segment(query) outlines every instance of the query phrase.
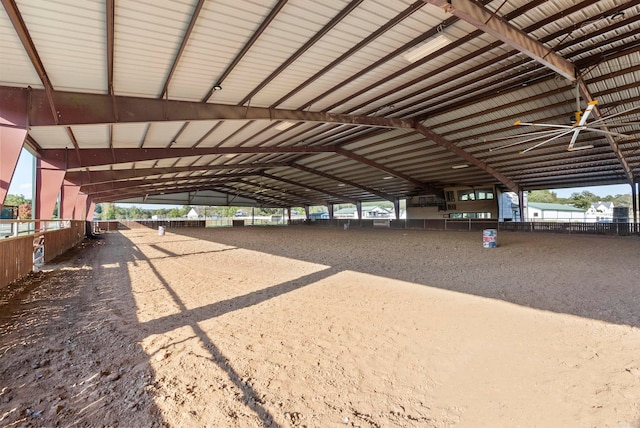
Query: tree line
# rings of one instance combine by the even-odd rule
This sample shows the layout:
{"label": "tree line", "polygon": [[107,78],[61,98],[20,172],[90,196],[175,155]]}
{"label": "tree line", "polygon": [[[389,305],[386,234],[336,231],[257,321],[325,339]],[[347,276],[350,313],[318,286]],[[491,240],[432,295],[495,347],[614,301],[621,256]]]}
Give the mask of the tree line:
{"label": "tree line", "polygon": [[566,198],[559,198],[555,192],[547,190],[537,190],[528,192],[528,201],[533,202],[554,203],[558,204],[571,205],[581,209],[587,210],[591,205],[592,203],[601,202],[613,202],[615,207],[631,207],[632,205],[631,194],[619,194],[614,196],[610,195],[603,197],[598,196],[589,191],[576,192],[572,193],[570,197]]}
{"label": "tree line", "polygon": [[[181,207],[152,209],[147,209],[135,206],[126,207],[111,203],[102,203],[96,205],[94,217],[103,220],[141,219],[162,218],[184,218],[194,207],[201,217],[213,218],[225,218],[232,217],[239,213],[249,216],[252,214],[252,208],[232,206],[216,206],[210,207],[185,205]],[[559,198],[555,192],[548,190],[537,190],[528,192],[528,201],[535,202],[555,203],[574,206],[585,210],[589,208],[592,203],[601,202],[613,202],[615,206],[632,207],[631,194],[608,195],[604,197],[600,197],[589,191],[585,191],[573,193],[567,198]],[[17,207],[19,219],[32,219],[32,201],[21,195],[8,194],[3,205],[7,207]],[[282,215],[282,208],[262,208],[257,207],[253,209],[254,216]],[[292,208],[293,213],[304,214],[304,207]],[[320,212],[326,209],[322,207],[311,207],[310,212]],[[58,217],[58,203],[54,209],[53,219]],[[394,206],[390,203],[380,202],[380,206],[389,205]]]}

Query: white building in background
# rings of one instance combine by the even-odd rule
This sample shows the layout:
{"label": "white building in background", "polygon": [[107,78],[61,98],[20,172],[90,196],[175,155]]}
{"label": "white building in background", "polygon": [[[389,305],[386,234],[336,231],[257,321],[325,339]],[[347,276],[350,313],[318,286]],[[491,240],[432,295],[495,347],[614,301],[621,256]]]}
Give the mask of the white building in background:
{"label": "white building in background", "polygon": [[585,222],[612,222],[614,217],[614,202],[604,202],[600,201],[591,204],[591,206],[587,210],[585,214]]}
{"label": "white building in background", "polygon": [[545,222],[585,222],[585,210],[569,205],[551,203],[529,202],[527,209],[527,221],[536,222],[536,221]]}
{"label": "white building in background", "polygon": [[[517,222],[520,221],[520,209],[518,197],[518,194],[514,192],[505,192],[499,194],[498,203],[498,211],[499,215],[498,220],[501,221],[513,221]],[[523,195],[525,210],[527,206],[527,194],[525,191]]]}
{"label": "white building in background", "polygon": [[[585,210],[569,205],[551,203],[529,202],[527,199],[527,194],[525,191],[524,196],[524,205],[525,221],[538,222],[584,222],[586,218]],[[517,194],[512,192],[506,192],[501,194],[498,200],[499,208],[499,221],[520,221],[520,208]]]}

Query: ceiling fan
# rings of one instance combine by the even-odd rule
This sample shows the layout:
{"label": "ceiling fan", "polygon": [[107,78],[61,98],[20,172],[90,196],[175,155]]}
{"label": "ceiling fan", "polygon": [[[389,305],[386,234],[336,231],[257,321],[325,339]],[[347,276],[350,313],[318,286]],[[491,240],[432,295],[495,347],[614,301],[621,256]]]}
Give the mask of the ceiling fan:
{"label": "ceiling fan", "polygon": [[588,123],[587,122],[598,102],[596,100],[589,102],[583,113],[580,109],[579,102],[579,96],[577,96],[577,105],[574,123],[569,125],[555,124],[548,124],[529,122],[523,122],[519,120],[514,123],[515,126],[530,126],[551,128],[546,130],[531,132],[514,136],[498,138],[490,141],[497,141],[515,139],[522,139],[517,141],[489,149],[489,151],[493,151],[531,142],[537,142],[532,146],[518,152],[522,154],[526,153],[547,143],[565,136],[572,134],[570,142],[566,150],[569,151],[576,151],[594,148],[592,144],[586,145],[576,146],[577,139],[581,131],[587,131],[624,138],[632,138],[634,136],[610,131],[607,129],[622,126],[635,125],[639,122],[609,122],[611,119],[625,115],[640,108],[636,107],[598,119]]}

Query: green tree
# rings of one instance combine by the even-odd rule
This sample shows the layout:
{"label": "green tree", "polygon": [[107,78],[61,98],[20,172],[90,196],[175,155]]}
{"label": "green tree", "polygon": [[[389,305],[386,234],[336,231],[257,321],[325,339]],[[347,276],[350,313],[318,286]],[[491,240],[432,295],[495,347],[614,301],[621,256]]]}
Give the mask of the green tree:
{"label": "green tree", "polygon": [[31,219],[32,213],[32,209],[31,200],[26,198],[21,193],[20,195],[8,194],[5,199],[4,206],[13,206],[18,207],[18,219]]}
{"label": "green tree", "polygon": [[589,191],[586,190],[579,193],[574,192],[569,198],[571,204],[578,208],[584,209],[588,209],[591,205],[593,203],[601,200],[601,198]]}
{"label": "green tree", "polygon": [[165,214],[170,218],[181,218],[185,216],[189,212],[189,208],[188,206],[184,206],[181,208],[173,208],[167,212],[169,213]]}
{"label": "green tree", "polygon": [[619,194],[612,197],[611,198],[611,202],[613,202],[614,206],[625,207],[632,207],[632,204],[631,195],[627,194],[623,195]]}
{"label": "green tree", "polygon": [[116,208],[114,204],[112,203],[104,203],[102,208],[101,219],[104,220],[115,220],[116,218]]}
{"label": "green tree", "polygon": [[143,218],[143,213],[141,209],[136,206],[133,206],[128,209],[127,217],[131,219],[139,219]]}
{"label": "green tree", "polygon": [[548,190],[536,190],[528,192],[528,201],[532,202],[551,203],[559,203],[558,198],[556,193]]}
{"label": "green tree", "polygon": [[8,194],[5,199],[4,205],[7,206],[19,206],[25,204],[31,204],[31,200],[24,197],[24,195],[20,194],[21,195]]}

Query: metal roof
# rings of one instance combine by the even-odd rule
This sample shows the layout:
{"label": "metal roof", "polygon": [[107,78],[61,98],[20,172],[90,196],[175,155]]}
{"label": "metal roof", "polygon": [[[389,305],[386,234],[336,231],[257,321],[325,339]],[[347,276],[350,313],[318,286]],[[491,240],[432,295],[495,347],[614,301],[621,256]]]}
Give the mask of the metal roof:
{"label": "metal roof", "polygon": [[[282,206],[297,206],[400,198],[443,191],[446,186],[498,185],[502,190],[527,190],[637,182],[640,171],[640,144],[636,136],[640,112],[640,1],[598,0],[480,0],[332,0],[321,2],[310,0],[145,0],[47,0],[0,0],[0,115],[28,128],[27,145],[34,154],[67,169],[66,179],[77,184],[96,202],[115,201]],[[514,136],[550,129],[514,125],[515,120],[565,126],[594,99],[597,103],[573,144],[582,150],[567,151],[575,129],[522,154],[541,139],[518,144]],[[413,63],[404,55],[444,34],[447,43]],[[601,126],[596,128],[598,118],[613,116]]]}

